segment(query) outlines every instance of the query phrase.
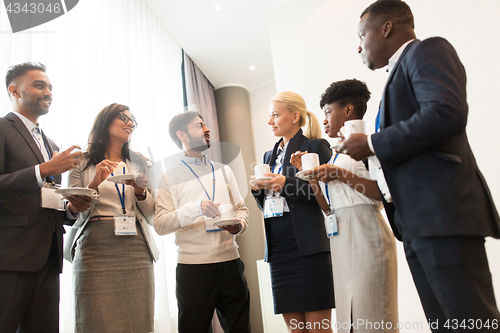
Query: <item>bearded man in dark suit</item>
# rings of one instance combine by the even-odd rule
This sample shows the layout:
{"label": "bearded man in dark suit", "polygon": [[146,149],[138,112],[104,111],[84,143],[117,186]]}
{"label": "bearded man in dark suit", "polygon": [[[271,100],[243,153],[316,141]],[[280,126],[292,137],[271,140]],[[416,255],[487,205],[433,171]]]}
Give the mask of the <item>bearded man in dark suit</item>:
{"label": "bearded man in dark suit", "polygon": [[6,85],[12,105],[12,112],[0,119],[0,315],[0,333],[29,332],[59,333],[59,275],[62,270],[62,259],[63,223],[72,224],[74,220],[74,215],[90,207],[91,199],[84,196],[72,196],[64,211],[57,210],[57,205],[46,203],[54,189],[48,189],[47,183],[60,184],[61,178],[60,174],[77,166],[81,162],[82,152],[70,153],[78,146],[73,146],[61,153],[57,153],[58,147],[38,128],[38,118],[48,112],[52,99],[52,86],[48,77],[45,73],[45,66],[38,63],[24,63],[10,68],[6,76]]}

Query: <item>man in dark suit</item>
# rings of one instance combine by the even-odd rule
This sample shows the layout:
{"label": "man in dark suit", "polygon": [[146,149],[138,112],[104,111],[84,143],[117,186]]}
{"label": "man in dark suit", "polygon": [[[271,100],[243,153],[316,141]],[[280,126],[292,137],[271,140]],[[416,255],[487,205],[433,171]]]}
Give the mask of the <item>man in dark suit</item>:
{"label": "man in dark suit", "polygon": [[59,275],[62,270],[62,256],[63,222],[71,224],[74,220],[71,215],[84,210],[90,206],[91,200],[84,196],[71,197],[65,211],[43,207],[54,206],[47,203],[48,194],[53,191],[43,188],[45,182],[60,183],[61,179],[60,174],[77,166],[81,161],[81,151],[70,153],[78,146],[73,146],[61,153],[57,153],[57,146],[40,131],[37,125],[39,116],[47,114],[52,100],[52,86],[45,72],[45,66],[37,63],[24,63],[10,68],[6,76],[6,85],[12,105],[12,112],[0,119],[0,314],[0,333],[21,332],[59,333]]}
{"label": "man in dark suit", "polygon": [[379,131],[371,136],[360,134],[352,135],[344,144],[344,151],[358,161],[374,154],[380,162],[390,194],[385,198],[394,203],[394,222],[403,239],[407,260],[426,315],[434,331],[498,331],[500,318],[493,292],[491,276],[483,242],[486,236],[500,237],[499,217],[484,179],[478,168],[467,139],[466,128],[468,109],[466,98],[466,74],[455,50],[445,39],[437,37],[421,41],[416,39],[412,13],[407,4],[399,0],[379,0],[371,5],[362,13],[358,28],[360,43],[358,50],[364,63],[372,70],[388,66],[389,75],[380,105],[379,116]]}

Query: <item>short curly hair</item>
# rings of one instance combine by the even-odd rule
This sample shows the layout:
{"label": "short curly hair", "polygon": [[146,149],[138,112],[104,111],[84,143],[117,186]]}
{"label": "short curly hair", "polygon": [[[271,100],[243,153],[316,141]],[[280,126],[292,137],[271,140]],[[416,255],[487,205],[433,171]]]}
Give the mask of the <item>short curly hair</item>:
{"label": "short curly hair", "polygon": [[340,107],[344,107],[350,104],[354,107],[356,118],[362,119],[367,110],[367,103],[370,98],[371,93],[365,83],[356,79],[349,79],[341,81],[333,82],[325,91],[321,96],[320,107],[322,108],[327,104],[337,103]]}
{"label": "short curly hair", "polygon": [[44,64],[37,62],[27,62],[19,64],[11,66],[10,66],[6,74],[5,79],[6,88],[8,89],[13,80],[25,74],[29,71],[34,70],[39,70],[43,72],[46,72],[46,67]]}
{"label": "short curly hair", "polygon": [[396,24],[408,25],[414,28],[414,18],[410,8],[404,1],[398,0],[378,0],[370,5],[364,10],[360,16],[360,18],[369,13],[370,15],[369,20],[373,22],[375,20],[380,19],[389,20]]}

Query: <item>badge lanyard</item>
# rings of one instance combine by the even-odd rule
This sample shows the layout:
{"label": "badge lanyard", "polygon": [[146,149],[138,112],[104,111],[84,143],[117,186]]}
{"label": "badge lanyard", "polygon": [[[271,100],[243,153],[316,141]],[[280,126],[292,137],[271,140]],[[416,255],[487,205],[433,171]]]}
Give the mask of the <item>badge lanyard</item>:
{"label": "badge lanyard", "polygon": [[[286,203],[285,199],[275,192],[271,190],[272,195],[266,197],[264,203],[264,218],[279,217],[283,216],[284,210]],[[281,158],[281,165],[277,173],[280,174],[283,168],[284,154]],[[272,172],[273,174],[275,169],[276,163],[276,158],[272,167]]]}
{"label": "badge lanyard", "polygon": [[[281,174],[283,168],[284,162],[283,164],[284,160],[284,155],[280,157],[281,161],[281,165],[280,168],[279,168],[277,173],[280,174]],[[272,169],[271,173],[272,172],[273,174],[275,169],[276,163],[276,158],[273,164]],[[276,192],[273,191],[272,194],[273,198],[276,194]],[[281,196],[278,193],[277,197]]]}
{"label": "badge lanyard", "polygon": [[[277,173],[280,174],[281,174],[282,168],[283,170],[283,166],[284,154],[281,158],[281,164],[280,168],[279,168]],[[272,168],[272,173],[274,173],[275,166],[276,164],[276,160],[275,160],[273,165]]]}
{"label": "badge lanyard", "polygon": [[[328,202],[328,206],[330,207],[330,201],[328,187],[328,183],[325,182],[325,190]],[[335,165],[334,164],[339,154],[338,151],[332,163],[331,164],[331,165]]]}
{"label": "badge lanyard", "polygon": [[206,189],[201,181],[199,177],[187,163],[182,160],[181,160],[190,170],[197,178],[200,184],[203,188],[207,196],[210,201],[214,202],[215,196],[215,186],[216,182],[215,177],[214,167],[211,161],[207,161],[210,163],[212,169],[213,179],[213,195],[211,199]]}
{"label": "badge lanyard", "polygon": [[[115,187],[117,192],[118,192],[119,197],[122,208],[123,213],[124,215],[126,214],[125,203],[125,183],[122,184],[122,191],[121,195],[117,184],[118,183],[115,183]],[[125,174],[125,164],[123,167],[123,174]],[[125,163],[125,158],[124,156],[123,162]],[[113,172],[112,171],[111,175],[114,176]]]}
{"label": "badge lanyard", "polygon": [[375,132],[379,132],[380,128],[380,107],[379,109],[376,117],[375,128]]}
{"label": "badge lanyard", "polygon": [[[325,184],[325,189],[326,195],[330,209],[329,211],[325,213],[325,222],[327,237],[331,238],[337,235],[338,235],[338,227],[336,215],[334,210],[331,209],[331,204],[329,196],[328,188],[328,184],[326,182]],[[334,165],[335,162],[339,154],[338,152],[330,165]]]}

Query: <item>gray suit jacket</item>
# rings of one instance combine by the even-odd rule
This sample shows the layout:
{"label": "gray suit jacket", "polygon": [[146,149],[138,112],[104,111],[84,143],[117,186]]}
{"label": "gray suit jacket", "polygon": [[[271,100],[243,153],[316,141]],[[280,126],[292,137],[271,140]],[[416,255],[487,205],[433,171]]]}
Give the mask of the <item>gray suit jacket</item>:
{"label": "gray suit jacket", "polygon": [[[150,250],[152,258],[156,261],[159,256],[159,252],[150,228],[147,224],[153,225],[155,208],[155,201],[151,193],[147,192],[146,200],[140,201],[134,200],[134,213],[141,226],[146,242]],[[85,211],[81,213],[71,229],[69,230],[65,240],[64,258],[71,262],[74,258],[76,242],[87,224],[91,216],[95,206],[96,200],[93,200],[91,207]],[[87,164],[85,160],[75,169],[70,171],[69,180],[70,187],[87,187],[95,175],[95,166],[91,165],[87,169],[83,170]],[[146,177],[150,182],[153,177],[151,167],[147,166],[145,171],[137,164],[128,160],[126,162],[128,170],[133,170],[137,172],[145,173]]]}
{"label": "gray suit jacket", "polygon": [[[31,272],[38,271],[47,261],[49,255],[54,234],[57,240],[58,260],[62,271],[62,246],[64,229],[63,222],[70,224],[74,222],[66,218],[66,213],[41,207],[41,191],[38,185],[35,173],[35,165],[43,163],[44,159],[36,143],[24,124],[14,113],[10,113],[3,118],[0,118],[0,271],[22,271]],[[51,154],[59,149],[52,141],[42,134]],[[61,177],[57,176],[54,180],[60,184]]]}

